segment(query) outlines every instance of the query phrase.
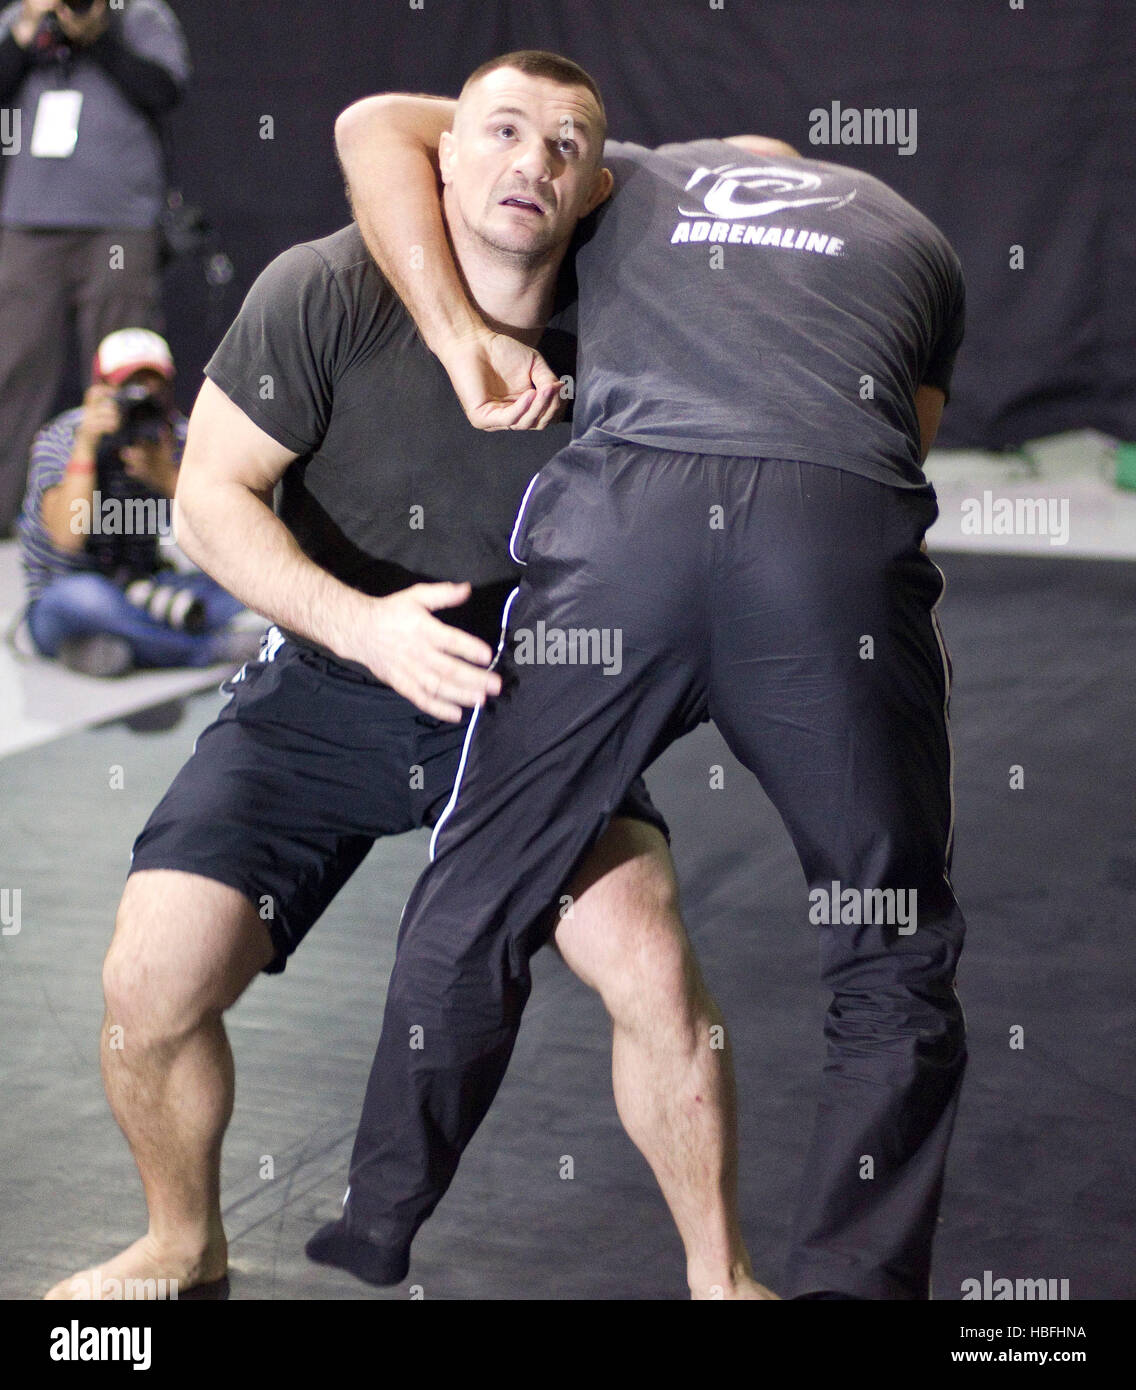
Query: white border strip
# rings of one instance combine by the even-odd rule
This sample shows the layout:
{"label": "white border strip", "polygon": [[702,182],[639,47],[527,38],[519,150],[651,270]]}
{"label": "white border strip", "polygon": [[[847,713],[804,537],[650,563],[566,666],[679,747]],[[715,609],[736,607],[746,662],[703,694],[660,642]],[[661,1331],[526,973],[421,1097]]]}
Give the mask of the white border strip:
{"label": "white border strip", "polygon": [[529,497],[540,475],[539,470],[530,480],[522,499],[518,511],[510,538],[508,547],[510,556],[518,563],[523,565],[527,563],[523,561],[515,554],[514,544],[517,539]]}
{"label": "white border strip", "polygon": [[[955,755],[949,716],[949,703],[951,691],[951,678],[950,665],[937,613],[938,607],[945,595],[947,583],[946,576],[937,564],[930,560],[942,580],[942,589],[939,597],[932,606],[930,617],[942,661],[944,680],[944,703],[943,707],[944,725],[948,744],[950,815],[945,855],[948,860],[952,853],[955,822]],[[949,885],[949,876],[944,863],[944,874]]]}
{"label": "white border strip", "polygon": [[[944,573],[935,562],[931,561],[942,579],[942,590],[930,613],[933,630],[938,644],[943,667],[945,690],[943,710],[949,757],[949,780],[950,814],[945,859],[949,859],[953,848],[955,820],[955,755],[949,716],[949,702],[951,690],[951,677],[950,666],[937,612],[939,604],[946,593],[947,581]],[[962,1021],[964,1049],[969,1032],[965,1010],[957,989],[957,974],[952,977],[951,986]],[[944,880],[953,898],[954,891],[947,866],[944,862],[943,873]],[[956,899],[956,908],[961,911]]]}
{"label": "white border strip", "polygon": [[[431,863],[435,858],[437,837],[444,823],[451,814],[456,804],[474,730],[482,707],[478,705],[474,710],[467,730],[451,795],[447,804],[435,825],[430,841],[429,856]],[[519,591],[519,586],[513,589],[505,603],[502,614],[500,637],[496,653],[488,669],[493,671],[505,645],[510,610],[513,602]]]}

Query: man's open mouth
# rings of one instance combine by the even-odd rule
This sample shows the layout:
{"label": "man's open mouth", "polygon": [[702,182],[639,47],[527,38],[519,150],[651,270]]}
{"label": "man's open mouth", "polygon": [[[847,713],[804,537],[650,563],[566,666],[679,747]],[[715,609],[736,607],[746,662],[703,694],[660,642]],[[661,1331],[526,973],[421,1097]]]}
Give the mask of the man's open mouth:
{"label": "man's open mouth", "polygon": [[514,195],[501,200],[501,205],[515,207],[534,212],[540,215],[544,215],[544,208],[534,201],[520,196]]}

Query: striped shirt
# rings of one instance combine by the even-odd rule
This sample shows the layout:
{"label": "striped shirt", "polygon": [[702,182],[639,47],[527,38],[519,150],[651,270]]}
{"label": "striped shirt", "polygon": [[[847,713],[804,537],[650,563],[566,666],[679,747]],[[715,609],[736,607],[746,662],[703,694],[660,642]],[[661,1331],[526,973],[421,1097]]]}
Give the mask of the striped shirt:
{"label": "striped shirt", "polygon": [[[42,502],[45,492],[62,482],[73,449],[82,411],[82,406],[58,415],[37,433],[31,451],[29,477],[22,512],[15,527],[20,546],[26,589],[26,600],[29,607],[37,600],[50,582],[66,574],[94,569],[85,549],[74,552],[64,551],[55,546],[42,521]],[[188,423],[186,417],[176,412],[173,417],[175,462],[180,466]]]}

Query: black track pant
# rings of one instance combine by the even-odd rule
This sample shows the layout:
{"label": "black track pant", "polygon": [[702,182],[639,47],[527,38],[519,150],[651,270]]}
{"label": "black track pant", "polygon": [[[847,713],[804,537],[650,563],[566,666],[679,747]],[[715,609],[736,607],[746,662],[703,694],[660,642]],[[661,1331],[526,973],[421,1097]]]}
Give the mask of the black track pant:
{"label": "black track pant", "polygon": [[[346,1216],[348,1231],[398,1255],[441,1198],[506,1069],[530,986],[529,959],[551,930],[545,910],[600,835],[636,774],[709,713],[739,760],[754,773],[782,816],[814,894],[802,895],[802,921],[841,917],[819,928],[822,980],[832,991],[821,1099],[796,1215],[786,1295],[827,1288],[875,1298],[925,1299],[945,1158],[965,1062],[964,1021],[953,983],[965,926],[948,878],[952,824],[947,661],[933,612],[943,577],[919,546],[937,511],[933,491],[889,487],[837,468],[774,460],[668,453],[629,445],[601,448],[573,445],[554,457],[529,491],[514,536],[514,552],[528,567],[507,611],[508,636],[498,657],[506,689],[473,720],[453,797],[435,832],[434,857],[406,905],[382,1031],[352,1160]],[[753,980],[753,1008],[761,1008],[761,981]]]}

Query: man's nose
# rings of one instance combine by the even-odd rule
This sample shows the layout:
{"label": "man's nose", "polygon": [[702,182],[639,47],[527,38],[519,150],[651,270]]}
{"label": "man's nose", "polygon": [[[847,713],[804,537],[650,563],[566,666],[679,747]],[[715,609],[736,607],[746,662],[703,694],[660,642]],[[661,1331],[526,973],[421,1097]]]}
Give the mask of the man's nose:
{"label": "man's nose", "polygon": [[527,141],[517,149],[514,161],[514,167],[517,173],[523,175],[528,181],[535,183],[548,179],[551,173],[552,157],[546,141],[536,138]]}

